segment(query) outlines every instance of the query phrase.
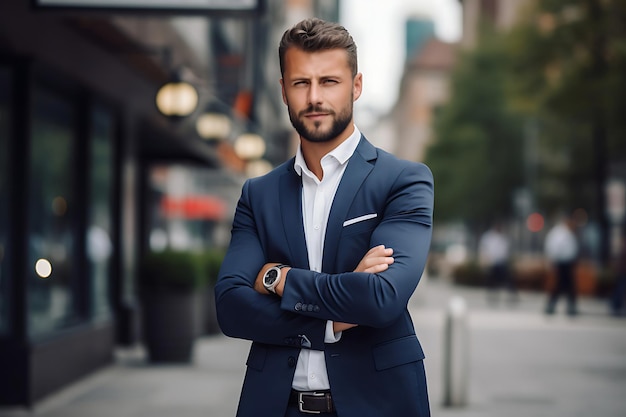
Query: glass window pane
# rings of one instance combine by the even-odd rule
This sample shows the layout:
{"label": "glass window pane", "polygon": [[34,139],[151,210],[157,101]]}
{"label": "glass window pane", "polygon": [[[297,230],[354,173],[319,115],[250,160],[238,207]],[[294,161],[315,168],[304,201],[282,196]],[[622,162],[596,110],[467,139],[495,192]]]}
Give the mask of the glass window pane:
{"label": "glass window pane", "polygon": [[[148,246],[151,251],[158,252],[168,248],[183,250],[205,250],[220,244],[224,231],[223,226],[227,225],[225,216],[228,211],[225,194],[233,186],[225,183],[220,185],[219,173],[215,170],[175,164],[176,165],[154,165],[149,168],[148,194],[146,196],[146,201],[149,236]],[[230,224],[226,227],[230,231]]]}
{"label": "glass window pane", "polygon": [[28,322],[30,335],[37,335],[70,325],[77,320],[76,274],[75,241],[75,225],[78,208],[74,204],[73,188],[75,136],[75,112],[70,102],[43,89],[37,89],[33,98],[32,134],[29,159],[29,193],[28,272]]}
{"label": "glass window pane", "polygon": [[115,131],[114,119],[110,113],[98,107],[93,113],[93,128],[91,138],[91,147],[89,168],[90,192],[90,206],[88,214],[87,251],[90,269],[92,303],[91,312],[93,317],[108,317],[110,313],[109,296],[109,287],[111,268],[112,243],[111,241],[112,221],[113,173],[113,147]]}
{"label": "glass window pane", "polygon": [[5,68],[0,68],[0,335],[7,333],[9,320],[9,306],[8,269],[6,253],[8,242],[8,203],[9,199],[8,190],[8,166],[9,140],[10,102],[11,87],[9,70]]}

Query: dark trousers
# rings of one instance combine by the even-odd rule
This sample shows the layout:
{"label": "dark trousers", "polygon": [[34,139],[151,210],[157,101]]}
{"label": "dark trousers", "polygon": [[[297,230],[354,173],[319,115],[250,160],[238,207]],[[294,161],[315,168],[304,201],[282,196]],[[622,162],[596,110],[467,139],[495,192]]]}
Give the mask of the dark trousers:
{"label": "dark trousers", "polygon": [[507,263],[500,263],[499,264],[495,264],[490,267],[487,272],[487,284],[489,299],[489,301],[495,301],[497,294],[496,294],[499,289],[506,289],[510,294],[511,300],[515,300],[517,296],[516,286],[511,275]]}
{"label": "dark trousers", "polygon": [[549,297],[546,312],[550,314],[554,313],[557,301],[561,295],[567,295],[568,314],[572,315],[576,314],[576,286],[574,274],[574,261],[568,261],[566,262],[558,262],[556,265],[556,283]]}

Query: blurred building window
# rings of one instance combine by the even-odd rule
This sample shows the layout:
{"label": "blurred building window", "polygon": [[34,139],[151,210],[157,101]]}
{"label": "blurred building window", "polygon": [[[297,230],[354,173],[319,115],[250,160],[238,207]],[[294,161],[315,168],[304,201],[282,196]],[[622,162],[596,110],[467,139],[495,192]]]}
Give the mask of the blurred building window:
{"label": "blurred building window", "polygon": [[106,108],[96,107],[92,113],[92,125],[89,162],[89,185],[90,193],[86,242],[87,246],[86,250],[89,266],[91,294],[91,313],[93,317],[104,318],[110,315],[109,285],[112,265],[112,242],[111,238],[112,224],[113,174],[115,131],[115,118]]}
{"label": "blurred building window", "polygon": [[11,88],[10,73],[8,69],[0,67],[0,335],[5,334],[8,330],[8,323],[10,322],[9,311],[9,306],[8,269],[6,252],[8,243],[8,204],[9,198],[8,191],[9,133],[10,128],[9,123],[11,119],[10,114],[10,100]]}
{"label": "blurred building window", "polygon": [[214,170],[181,165],[152,165],[149,170],[149,179],[146,199],[148,236],[148,248],[152,251],[160,251],[167,248],[181,250],[204,250],[212,247],[215,243],[215,236],[219,225],[225,221],[226,217],[227,207],[218,183],[214,175]]}
{"label": "blurred building window", "polygon": [[76,323],[78,315],[77,276],[78,259],[75,254],[77,212],[81,209],[75,206],[74,181],[78,173],[74,171],[76,140],[76,112],[71,102],[52,92],[42,88],[34,88],[29,159],[28,256],[28,327],[30,336],[39,336]]}

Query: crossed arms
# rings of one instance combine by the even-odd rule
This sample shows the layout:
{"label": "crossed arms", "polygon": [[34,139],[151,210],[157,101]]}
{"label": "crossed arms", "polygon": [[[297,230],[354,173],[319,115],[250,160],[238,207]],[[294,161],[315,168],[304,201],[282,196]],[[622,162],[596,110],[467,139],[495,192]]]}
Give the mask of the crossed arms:
{"label": "crossed arms", "polygon": [[[283,345],[285,340],[299,334],[306,334],[314,349],[323,350],[326,321],[337,323],[335,330],[340,331],[354,325],[376,327],[385,327],[396,321],[403,312],[418,282],[425,264],[430,243],[433,199],[432,175],[424,165],[412,164],[399,173],[387,188],[381,220],[362,242],[363,254],[359,262],[355,261],[349,272],[330,274],[296,267],[283,269],[284,281],[278,290],[279,296],[269,295],[256,279],[275,263],[268,264],[269,260],[289,263],[289,248],[283,243],[273,241],[274,237],[282,238],[282,233],[270,228],[263,219],[279,208],[264,200],[266,194],[248,183],[244,186],[233,225],[231,244],[223,265],[216,288],[218,318],[223,332],[229,336],[270,344]],[[339,270],[349,264],[340,260],[359,255],[342,243],[337,254]],[[311,310],[297,309],[300,302],[316,307]],[[265,210],[258,209],[265,204]],[[252,207],[254,200],[256,212]]]}
{"label": "crossed arms", "polygon": [[[394,262],[392,248],[387,248],[383,245],[379,245],[370,249],[361,260],[354,272],[362,272],[375,274],[387,270],[390,264]],[[277,263],[267,263],[261,269],[258,274],[254,285],[254,289],[261,294],[272,295],[265,288],[263,284],[263,277],[268,269],[279,264]],[[276,287],[276,295],[281,297],[283,293],[288,271],[292,268],[286,266],[282,271],[283,276]],[[336,333],[344,331],[357,326],[356,324],[345,323],[341,322],[333,322],[333,331]]]}

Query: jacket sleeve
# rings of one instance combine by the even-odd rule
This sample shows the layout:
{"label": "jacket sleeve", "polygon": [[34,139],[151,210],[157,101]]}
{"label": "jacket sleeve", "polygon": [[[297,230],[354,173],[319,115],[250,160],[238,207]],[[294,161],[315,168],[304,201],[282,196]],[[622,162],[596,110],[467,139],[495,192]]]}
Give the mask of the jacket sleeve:
{"label": "jacket sleeve", "polygon": [[253,287],[258,272],[265,263],[271,261],[286,261],[279,259],[267,260],[261,242],[251,203],[250,182],[244,184],[234,218],[230,245],[221,267],[215,289],[216,306],[219,324],[222,330],[227,336],[245,339],[257,342],[294,347],[308,347],[323,351],[326,321],[320,318],[308,317],[281,308],[280,297],[273,295],[259,294]]}
{"label": "jacket sleeve", "polygon": [[[384,272],[377,274],[347,272],[336,274],[321,273],[300,269],[291,269],[287,275],[281,305],[284,311],[296,311],[301,315],[374,327],[385,327],[395,322],[406,309],[409,300],[419,281],[425,266],[430,245],[432,230],[433,200],[434,196],[432,172],[424,165],[411,163],[400,172],[387,190],[376,190],[387,193],[383,217],[369,237],[369,248],[382,244],[394,250],[394,263]],[[365,254],[355,254],[359,259]]]}

